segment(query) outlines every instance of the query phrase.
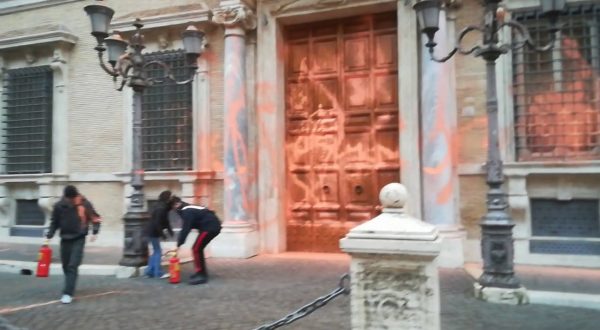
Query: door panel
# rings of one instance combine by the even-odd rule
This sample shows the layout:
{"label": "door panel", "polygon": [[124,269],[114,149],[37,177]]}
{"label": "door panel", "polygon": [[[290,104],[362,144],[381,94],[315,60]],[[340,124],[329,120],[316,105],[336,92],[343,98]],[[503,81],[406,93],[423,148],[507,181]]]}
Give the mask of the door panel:
{"label": "door panel", "polygon": [[335,38],[329,39],[330,38],[322,40],[316,40],[312,43],[313,49],[313,61],[312,72],[316,74],[337,73],[337,61],[338,57],[337,48],[337,41]]}
{"label": "door panel", "polygon": [[346,39],[344,43],[345,47],[344,51],[344,68],[346,71],[359,70],[369,70],[369,39],[367,35],[362,37],[352,38]]}
{"label": "door panel", "polygon": [[397,52],[396,13],[390,13],[288,27],[286,34],[286,142],[287,200],[286,205],[288,250],[303,251],[338,252],[340,239],[354,226],[375,216],[379,210],[378,192],[385,184],[399,181],[399,127],[397,81]]}

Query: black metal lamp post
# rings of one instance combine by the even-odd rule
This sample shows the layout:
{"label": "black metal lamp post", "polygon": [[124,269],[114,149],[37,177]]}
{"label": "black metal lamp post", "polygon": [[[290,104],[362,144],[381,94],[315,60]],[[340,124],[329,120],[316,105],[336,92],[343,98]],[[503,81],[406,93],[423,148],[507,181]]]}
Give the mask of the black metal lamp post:
{"label": "black metal lamp post", "polygon": [[[131,196],[131,203],[123,218],[125,226],[124,235],[124,247],[123,256],[119,264],[123,266],[138,267],[146,264],[148,255],[147,243],[142,233],[142,227],[149,218],[145,203],[143,190],[144,182],[144,171],[142,165],[142,153],[141,134],[142,116],[141,111],[142,93],[147,86],[169,79],[178,84],[186,84],[193,80],[197,67],[197,59],[204,49],[204,34],[191,25],[182,33],[183,44],[189,67],[189,79],[182,81],[176,81],[169,66],[159,61],[146,62],[143,52],[144,47],[144,37],[141,32],[142,24],[138,18],[133,25],[137,29],[127,44],[116,31],[109,38],[107,32],[115,10],[103,5],[88,5],[84,9],[90,18],[92,27],[92,35],[97,39],[98,45],[94,48],[98,53],[100,65],[107,74],[112,76],[118,91],[122,90],[126,84],[134,90],[133,105],[132,174],[131,185],[134,190]],[[146,68],[157,65],[164,69],[164,75],[160,79],[148,78]],[[107,50],[109,67],[104,61],[103,54]],[[121,82],[117,83],[120,76]],[[129,45],[130,50],[126,52]]]}
{"label": "black metal lamp post", "polygon": [[[526,27],[515,21],[504,21],[505,9],[499,6],[502,0],[483,0],[484,12],[483,24],[479,26],[468,26],[459,33],[455,46],[446,57],[440,58],[434,57],[434,36],[438,29],[440,8],[443,3],[439,0],[424,0],[416,3],[413,7],[417,12],[421,32],[428,37],[427,45],[432,61],[445,62],[458,52],[465,55],[472,54],[480,56],[486,61],[487,87],[486,97],[488,128],[488,148],[486,165],[488,190],[487,195],[487,212],[480,221],[482,236],[481,243],[484,272],[478,280],[481,287],[520,288],[519,280],[515,277],[513,263],[514,252],[512,230],[515,224],[507,211],[508,206],[507,197],[502,187],[504,181],[503,168],[499,147],[498,126],[498,109],[495,64],[499,56],[513,50],[520,49],[526,45],[540,52],[552,50],[559,29],[558,18],[565,6],[565,0],[541,0],[543,14],[550,20],[551,41],[547,44],[540,47],[533,42]],[[461,40],[472,31],[479,31],[483,37],[482,44],[466,49],[461,47]],[[511,44],[499,42],[498,35],[505,26],[515,32],[516,42]]]}

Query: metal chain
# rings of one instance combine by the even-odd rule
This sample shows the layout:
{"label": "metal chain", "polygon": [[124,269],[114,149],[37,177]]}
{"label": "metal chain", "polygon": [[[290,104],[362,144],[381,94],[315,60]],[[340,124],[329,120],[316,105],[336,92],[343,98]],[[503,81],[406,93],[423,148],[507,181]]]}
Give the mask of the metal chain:
{"label": "metal chain", "polygon": [[318,298],[312,302],[289,314],[283,318],[274,322],[267,324],[253,330],[270,330],[278,328],[291,323],[310,314],[325,305],[330,301],[342,294],[347,295],[350,293],[350,275],[346,272],[340,279],[338,287],[328,294]]}

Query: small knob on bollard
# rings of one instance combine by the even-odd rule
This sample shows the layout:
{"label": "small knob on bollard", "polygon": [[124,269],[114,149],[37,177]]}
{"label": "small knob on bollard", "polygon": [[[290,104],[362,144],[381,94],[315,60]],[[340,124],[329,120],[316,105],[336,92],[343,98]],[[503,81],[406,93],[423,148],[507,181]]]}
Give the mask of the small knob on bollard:
{"label": "small knob on bollard", "polygon": [[380,202],[384,209],[388,208],[395,209],[400,209],[404,207],[408,198],[408,194],[405,186],[399,183],[390,183],[383,187],[379,194]]}

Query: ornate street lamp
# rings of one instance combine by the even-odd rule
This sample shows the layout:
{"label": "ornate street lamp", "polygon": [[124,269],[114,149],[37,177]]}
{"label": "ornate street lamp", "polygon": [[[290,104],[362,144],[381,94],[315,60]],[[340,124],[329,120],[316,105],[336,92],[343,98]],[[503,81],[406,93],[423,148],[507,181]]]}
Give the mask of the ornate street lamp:
{"label": "ornate street lamp", "polygon": [[[458,52],[465,55],[472,54],[480,56],[486,61],[487,87],[486,97],[488,128],[488,149],[486,166],[488,191],[487,196],[487,212],[480,221],[482,235],[481,244],[484,272],[478,280],[481,287],[520,288],[519,280],[515,277],[513,263],[514,252],[512,230],[515,224],[507,211],[508,206],[506,193],[501,189],[504,181],[503,166],[499,148],[498,125],[498,108],[495,63],[500,55],[528,46],[540,52],[547,51],[553,48],[559,28],[558,18],[565,6],[565,0],[541,0],[543,13],[550,21],[551,40],[546,45],[540,46],[535,44],[526,27],[515,21],[504,21],[505,10],[498,4],[503,0],[483,0],[484,14],[483,24],[479,26],[468,26],[459,33],[455,46],[446,57],[438,58],[433,54],[435,45],[434,36],[438,29],[440,8],[443,2],[439,0],[423,0],[413,6],[417,13],[421,30],[428,38],[426,45],[433,61],[445,62]],[[461,47],[461,40],[472,31],[479,31],[483,37],[482,44],[466,49]],[[505,27],[515,31],[516,43],[500,43],[498,35]]]}
{"label": "ornate street lamp", "polygon": [[[84,9],[91,19],[92,34],[97,40],[98,45],[94,48],[98,53],[100,65],[107,74],[113,77],[118,91],[122,90],[126,84],[133,89],[133,104],[132,175],[131,184],[133,191],[130,204],[126,213],[123,218],[125,224],[123,257],[119,264],[125,266],[138,267],[146,264],[148,255],[147,244],[142,233],[142,226],[149,220],[149,215],[146,209],[143,190],[144,182],[144,171],[142,167],[142,155],[141,132],[142,118],[141,111],[142,93],[147,86],[167,80],[171,80],[177,84],[186,84],[193,80],[197,67],[197,59],[204,49],[204,34],[191,25],[181,34],[189,68],[189,79],[182,81],[176,81],[168,65],[159,61],[146,61],[143,52],[144,47],[144,37],[140,30],[143,26],[138,18],[133,25],[136,29],[128,43],[115,31],[109,38],[107,33],[114,11],[105,5],[88,5]],[[160,79],[149,78],[146,71],[148,67],[157,65],[163,68],[164,74]],[[104,61],[103,54],[106,50],[108,55],[108,66]],[[121,81],[117,83],[119,77]]]}

